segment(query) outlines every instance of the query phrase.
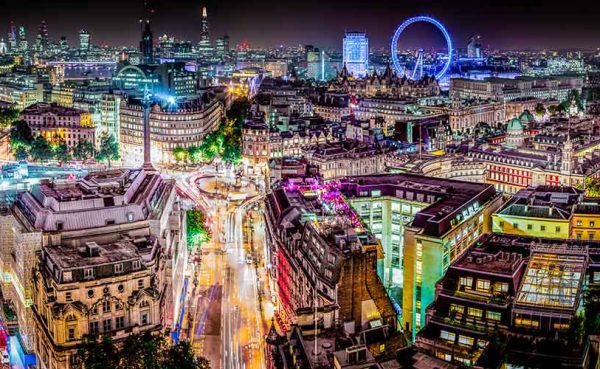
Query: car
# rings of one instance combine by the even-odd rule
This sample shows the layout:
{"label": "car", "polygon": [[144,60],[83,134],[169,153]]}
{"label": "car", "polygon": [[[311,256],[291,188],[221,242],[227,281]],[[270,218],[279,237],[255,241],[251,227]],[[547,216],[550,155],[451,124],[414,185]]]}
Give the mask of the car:
{"label": "car", "polygon": [[251,255],[247,255],[246,258],[246,263],[249,264],[253,263],[253,257]]}

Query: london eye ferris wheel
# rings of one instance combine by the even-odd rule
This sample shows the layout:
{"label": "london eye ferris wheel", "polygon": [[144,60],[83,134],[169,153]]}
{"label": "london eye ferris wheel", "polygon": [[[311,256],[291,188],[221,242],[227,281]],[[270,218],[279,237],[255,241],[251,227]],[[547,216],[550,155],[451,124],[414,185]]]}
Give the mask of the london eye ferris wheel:
{"label": "london eye ferris wheel", "polygon": [[453,44],[450,36],[444,25],[434,18],[427,16],[417,16],[405,20],[396,30],[391,41],[391,56],[394,67],[396,71],[399,75],[403,75],[410,79],[417,80],[423,78],[424,60],[423,49],[419,49],[412,67],[412,70],[401,62],[398,53],[398,44],[401,37],[405,30],[410,26],[416,23],[429,23],[436,27],[441,33],[445,39],[447,50],[447,57],[442,57],[433,62],[428,65],[429,69],[436,79],[440,80],[445,76],[449,69],[451,63],[453,51]]}

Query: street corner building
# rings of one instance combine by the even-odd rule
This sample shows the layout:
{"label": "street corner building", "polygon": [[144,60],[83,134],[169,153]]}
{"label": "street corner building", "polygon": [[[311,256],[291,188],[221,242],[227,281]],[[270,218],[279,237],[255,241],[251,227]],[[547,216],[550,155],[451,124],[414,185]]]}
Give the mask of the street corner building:
{"label": "street corner building", "polygon": [[66,369],[77,363],[77,347],[86,335],[109,334],[115,342],[123,341],[128,335],[148,331],[176,331],[180,308],[180,294],[183,288],[183,272],[187,257],[185,234],[185,218],[173,182],[151,169],[95,172],[75,181],[45,181],[18,196],[12,208],[0,215],[0,258],[4,281],[2,288],[5,303],[13,309],[12,331],[22,348],[24,362],[37,362],[37,368]]}
{"label": "street corner building", "polygon": [[[322,329],[343,327],[347,334],[356,336],[359,343],[369,345],[368,332],[387,325],[391,333],[404,329],[410,340],[425,324],[426,307],[435,300],[435,285],[454,261],[462,255],[471,243],[483,234],[491,232],[490,215],[502,205],[502,196],[490,185],[431,178],[407,174],[348,177],[322,184],[316,179],[289,179],[282,182],[266,199],[266,219],[272,277],[276,282],[280,305],[278,322],[282,330],[309,329],[315,318],[315,305],[318,312],[317,326]],[[369,347],[369,351],[375,357],[395,352],[392,344],[375,350]]]}

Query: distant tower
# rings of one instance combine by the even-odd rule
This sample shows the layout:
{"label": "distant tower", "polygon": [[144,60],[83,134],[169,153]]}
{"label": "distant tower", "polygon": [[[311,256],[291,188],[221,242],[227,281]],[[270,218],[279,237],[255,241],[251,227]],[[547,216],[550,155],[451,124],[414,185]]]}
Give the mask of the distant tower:
{"label": "distant tower", "polygon": [[210,42],[210,36],[208,19],[207,12],[207,8],[203,6],[202,12],[201,33],[201,42],[206,42],[206,41]]}
{"label": "distant tower", "polygon": [[561,168],[561,174],[566,175],[571,175],[575,167],[574,157],[573,152],[573,144],[569,133],[565,142],[562,149]]}
{"label": "distant tower", "polygon": [[16,51],[18,47],[17,38],[17,29],[13,21],[10,22],[10,27],[8,35],[8,46],[10,51]]}
{"label": "distant tower", "polygon": [[48,34],[47,25],[45,21],[42,21],[38,29],[38,31],[36,39],[36,45],[37,49],[41,52],[46,50],[48,46]]}
{"label": "distant tower", "polygon": [[26,35],[26,31],[24,26],[19,26],[18,31],[18,47],[19,51],[23,52],[28,50],[28,43]]}
{"label": "distant tower", "polygon": [[481,36],[477,35],[473,35],[469,37],[467,45],[467,57],[470,58],[479,58],[483,57],[481,49],[482,49],[481,42]]}
{"label": "distant tower", "polygon": [[142,34],[142,38],[140,42],[140,51],[142,55],[142,64],[151,64],[154,62],[153,43],[153,35],[151,29],[151,21],[150,17],[153,12],[153,10],[149,8],[148,1],[144,1],[144,17],[140,19],[141,30]]}
{"label": "distant tower", "polygon": [[0,55],[3,55],[7,53],[7,50],[8,52],[6,41],[5,43],[4,38],[0,38]]}
{"label": "distant tower", "polygon": [[202,11],[201,32],[201,36],[200,41],[198,45],[200,54],[205,57],[210,57],[213,51],[210,39],[209,23],[208,20],[207,11],[206,7],[203,7]]}
{"label": "distant tower", "polygon": [[63,51],[67,51],[69,48],[68,41],[66,36],[61,36],[59,43],[60,49]]}
{"label": "distant tower", "polygon": [[364,78],[367,74],[368,68],[369,50],[368,39],[365,32],[346,32],[343,42],[343,63],[348,70],[348,72],[356,78]]}
{"label": "distant tower", "polygon": [[91,34],[86,30],[81,30],[79,34],[79,50],[81,54],[87,54],[90,50],[91,38]]}

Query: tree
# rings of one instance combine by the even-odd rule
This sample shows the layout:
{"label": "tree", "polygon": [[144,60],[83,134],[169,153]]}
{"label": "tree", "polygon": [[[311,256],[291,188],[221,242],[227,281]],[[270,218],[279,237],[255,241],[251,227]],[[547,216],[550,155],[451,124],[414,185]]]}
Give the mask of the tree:
{"label": "tree", "polygon": [[191,146],[193,147],[189,147],[187,151],[187,156],[189,160],[193,163],[197,163],[200,161],[201,157],[201,151],[199,147],[197,146]]}
{"label": "tree", "polygon": [[210,363],[206,358],[202,357],[196,358],[189,343],[190,342],[182,342],[177,345],[172,346],[167,349],[164,356],[162,364],[162,369],[210,369]]}
{"label": "tree", "polygon": [[119,359],[117,350],[113,343],[111,338],[108,334],[104,336],[99,338],[95,336],[86,336],[78,348],[77,356],[81,365],[81,369],[119,369]]}
{"label": "tree", "polygon": [[118,143],[115,138],[112,134],[104,133],[101,138],[99,151],[96,156],[96,159],[101,162],[108,161],[108,168],[110,169],[112,160],[120,160],[119,147]]}
{"label": "tree", "polygon": [[54,159],[62,163],[64,163],[70,161],[72,157],[70,151],[69,147],[67,146],[66,142],[62,141],[59,144],[54,146],[53,149],[53,155]]}
{"label": "tree", "polygon": [[581,314],[577,314],[571,318],[568,330],[566,334],[567,342],[570,347],[579,347],[583,341],[584,333],[584,318]]}
{"label": "tree", "polygon": [[44,137],[40,135],[35,138],[32,143],[30,153],[32,160],[36,162],[42,162],[52,158],[53,156],[53,152],[48,141]]}
{"label": "tree", "polygon": [[200,210],[196,209],[186,211],[187,229],[187,241],[188,249],[192,250],[200,246],[204,243],[210,241],[210,233],[206,225],[204,213]]}
{"label": "tree", "polygon": [[80,140],[73,148],[73,156],[78,160],[83,160],[81,161],[87,160],[95,156],[95,149],[93,144],[86,140]]}
{"label": "tree", "polygon": [[227,138],[224,143],[221,156],[222,160],[229,164],[233,164],[236,165],[240,163],[242,158],[241,147],[241,143],[233,138]]}
{"label": "tree", "polygon": [[132,334],[127,337],[121,346],[115,346],[108,334],[102,337],[88,336],[78,348],[78,357],[81,364],[81,369],[210,369],[209,361],[202,357],[196,358],[189,343],[183,342],[173,345],[169,344],[168,337],[162,334],[153,334],[148,331],[141,334]]}
{"label": "tree", "polygon": [[550,105],[548,108],[548,110],[549,114],[554,115],[559,111],[559,107],[556,105]]}
{"label": "tree", "polygon": [[185,149],[181,147],[177,147],[173,149],[173,156],[177,162],[181,162],[186,160],[188,156],[188,151]]}
{"label": "tree", "polygon": [[13,151],[13,154],[16,159],[17,160],[21,161],[23,160],[27,160],[29,156],[29,152],[27,147],[20,145],[21,146],[17,146]]}
{"label": "tree", "polygon": [[16,109],[11,107],[9,107],[4,109],[0,109],[0,129],[4,129],[12,126],[13,122],[17,121],[19,117],[19,110]]}
{"label": "tree", "polygon": [[32,144],[33,138],[31,129],[25,121],[21,120],[13,121],[10,131],[10,135],[11,147],[13,150],[20,145],[24,145],[28,147]]}
{"label": "tree", "polygon": [[535,114],[539,116],[544,116],[546,113],[546,109],[542,103],[537,103],[535,107]]}

